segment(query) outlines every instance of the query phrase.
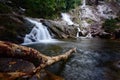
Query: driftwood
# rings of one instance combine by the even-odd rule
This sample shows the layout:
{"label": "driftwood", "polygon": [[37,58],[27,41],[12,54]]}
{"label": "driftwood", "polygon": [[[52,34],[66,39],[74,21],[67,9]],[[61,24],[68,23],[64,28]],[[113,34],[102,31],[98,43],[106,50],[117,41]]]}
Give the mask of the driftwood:
{"label": "driftwood", "polygon": [[[28,47],[18,45],[8,42],[0,41],[0,66],[2,66],[4,67],[0,67],[0,79],[3,78],[5,79],[3,80],[13,80],[19,77],[26,76],[31,76],[39,72],[44,68],[47,66],[48,66],[58,61],[66,59],[74,52],[76,51],[76,48],[71,49],[63,54],[61,55],[56,56],[52,57],[51,57],[44,55],[36,50]],[[7,70],[6,68],[7,66]]]}

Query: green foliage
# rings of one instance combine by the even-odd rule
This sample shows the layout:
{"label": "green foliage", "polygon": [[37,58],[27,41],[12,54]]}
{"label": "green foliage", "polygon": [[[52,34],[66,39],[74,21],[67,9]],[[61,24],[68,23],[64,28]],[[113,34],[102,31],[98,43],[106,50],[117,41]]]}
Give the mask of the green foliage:
{"label": "green foliage", "polygon": [[79,5],[81,4],[81,0],[65,0],[66,4],[66,10],[68,10],[74,8]]}
{"label": "green foliage", "polygon": [[33,17],[43,17],[44,19],[44,16],[52,16],[51,12],[52,13],[54,13],[55,9],[55,5],[54,0],[48,0],[50,1],[46,0],[25,0],[24,3],[25,5],[22,6],[26,9],[26,14]]}
{"label": "green foliage", "polygon": [[120,0],[115,0],[119,3],[120,3]]}
{"label": "green foliage", "polygon": [[108,19],[103,23],[103,27],[105,30],[105,31],[110,33],[115,31],[115,29],[119,29],[120,27],[120,25],[117,25],[117,23],[120,23],[120,18],[117,18],[113,19]]}
{"label": "green foliage", "polygon": [[55,12],[59,13],[61,11],[66,9],[66,7],[65,0],[55,0],[56,8]]}
{"label": "green foliage", "polygon": [[60,13],[60,12],[67,11],[81,4],[81,0],[11,0],[12,2],[12,4],[15,4],[13,5],[19,7],[17,8],[21,7],[26,9],[25,15],[26,14],[28,16],[35,17],[48,18],[53,17]]}

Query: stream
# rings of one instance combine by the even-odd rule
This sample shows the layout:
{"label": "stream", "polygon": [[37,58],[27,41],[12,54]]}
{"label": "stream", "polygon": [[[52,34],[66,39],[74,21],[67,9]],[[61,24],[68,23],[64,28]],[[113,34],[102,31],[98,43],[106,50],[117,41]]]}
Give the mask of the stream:
{"label": "stream", "polygon": [[47,69],[55,74],[56,74],[63,77],[66,80],[120,80],[120,45],[120,41],[114,40],[110,40],[92,39],[84,39],[77,38],[79,39],[67,40],[63,40],[59,42],[53,43],[38,43],[26,45],[33,48],[34,48],[43,53],[46,55],[53,56],[58,55],[62,53],[63,53],[71,48],[75,47],[77,48],[77,52],[70,57],[67,61],[61,61],[53,65],[48,68]]}

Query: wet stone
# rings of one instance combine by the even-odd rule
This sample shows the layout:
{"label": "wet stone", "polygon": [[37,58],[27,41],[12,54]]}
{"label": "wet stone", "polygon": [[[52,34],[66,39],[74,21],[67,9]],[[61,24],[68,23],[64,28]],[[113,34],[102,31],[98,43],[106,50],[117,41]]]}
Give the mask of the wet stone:
{"label": "wet stone", "polygon": [[[0,58],[0,72],[17,72],[15,71],[22,72],[28,72],[26,73],[30,72],[34,71],[32,70],[35,69],[35,65],[34,67],[33,63],[20,59],[6,58]],[[28,68],[28,66],[29,66],[29,67]]]}

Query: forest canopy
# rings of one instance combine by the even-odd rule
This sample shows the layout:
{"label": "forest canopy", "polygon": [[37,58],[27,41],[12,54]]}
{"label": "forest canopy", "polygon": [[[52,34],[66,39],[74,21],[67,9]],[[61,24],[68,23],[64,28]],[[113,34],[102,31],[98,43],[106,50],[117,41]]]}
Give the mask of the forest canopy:
{"label": "forest canopy", "polygon": [[[71,9],[73,9],[78,6],[82,4],[82,0],[0,0],[0,5],[2,1],[3,5],[4,4],[13,8],[13,10],[17,11],[18,9],[19,11],[20,12],[19,8],[20,9],[25,9],[24,13],[25,13],[26,16],[34,17],[49,18],[54,18],[62,12],[66,12],[70,10]],[[87,3],[91,2],[95,2],[98,3],[98,1],[103,1],[101,0],[86,0]],[[110,2],[115,1],[120,2],[120,0],[106,0],[104,1]]]}
{"label": "forest canopy", "polygon": [[60,13],[60,12],[64,12],[76,7],[76,6],[80,5],[82,0],[10,0],[12,5],[13,4],[15,4],[11,6],[16,6],[17,8],[21,8],[19,7],[26,9],[25,13],[27,16],[36,17],[48,18],[53,17]]}

